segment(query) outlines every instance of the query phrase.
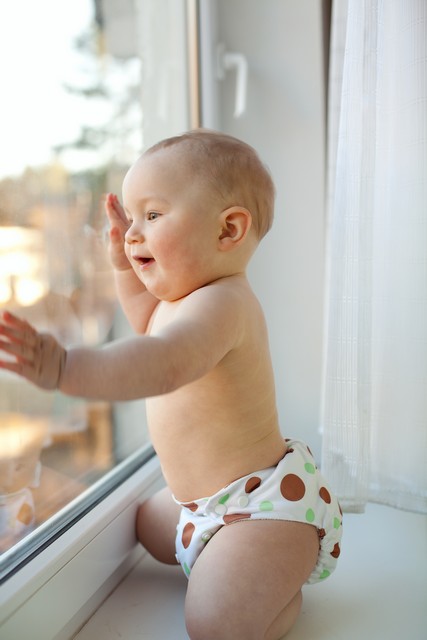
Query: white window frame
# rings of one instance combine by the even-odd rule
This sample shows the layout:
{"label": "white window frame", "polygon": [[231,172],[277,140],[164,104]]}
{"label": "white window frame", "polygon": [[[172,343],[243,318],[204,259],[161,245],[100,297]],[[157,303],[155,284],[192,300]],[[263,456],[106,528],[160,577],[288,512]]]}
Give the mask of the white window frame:
{"label": "white window frame", "polygon": [[65,640],[73,636],[126,574],[146,552],[137,543],[135,532],[135,522],[137,507],[146,498],[164,485],[158,458],[154,456],[135,473],[81,519],[0,586],[0,640],[28,637],[30,628],[32,640]]}

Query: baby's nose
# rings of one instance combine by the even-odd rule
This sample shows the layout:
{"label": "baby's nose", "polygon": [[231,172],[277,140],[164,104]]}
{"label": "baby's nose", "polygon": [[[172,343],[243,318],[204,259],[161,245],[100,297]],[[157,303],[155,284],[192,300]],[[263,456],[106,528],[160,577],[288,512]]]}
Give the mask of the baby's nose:
{"label": "baby's nose", "polygon": [[138,243],[143,242],[144,236],[142,230],[133,222],[128,229],[125,234],[125,242],[128,244]]}

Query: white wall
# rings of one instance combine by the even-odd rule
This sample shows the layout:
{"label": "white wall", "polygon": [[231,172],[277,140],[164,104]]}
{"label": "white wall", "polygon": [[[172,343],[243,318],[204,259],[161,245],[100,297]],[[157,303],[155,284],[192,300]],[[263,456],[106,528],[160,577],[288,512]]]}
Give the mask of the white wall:
{"label": "white wall", "polygon": [[234,119],[234,74],[229,72],[225,80],[219,83],[219,128],[253,144],[270,168],[277,187],[276,217],[273,229],[261,245],[250,268],[250,279],[264,307],[270,331],[271,350],[275,369],[279,415],[284,434],[299,437],[309,442],[315,456],[320,461],[321,439],[319,433],[319,422],[322,349],[324,248],[324,184],[325,130],[322,25],[322,0],[218,0],[218,41],[225,43],[228,50],[243,52],[249,61],[248,98],[247,112],[239,119]]}

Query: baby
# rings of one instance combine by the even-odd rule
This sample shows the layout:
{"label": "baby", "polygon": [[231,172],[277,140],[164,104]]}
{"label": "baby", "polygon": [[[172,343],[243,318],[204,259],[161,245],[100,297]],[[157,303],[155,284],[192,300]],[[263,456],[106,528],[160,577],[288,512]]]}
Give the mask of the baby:
{"label": "baby", "polygon": [[274,187],[270,176],[252,147],[228,135],[199,129],[158,143],[143,154],[128,171],[123,184],[123,205],[110,193],[105,205],[110,223],[110,252],[119,300],[136,336],[107,344],[101,348],[63,348],[51,335],[38,333],[30,324],[5,311],[0,327],[0,349],[10,354],[0,367],[19,374],[45,389],[57,389],[72,396],[118,401],[146,398],[150,438],[159,457],[167,487],[139,506],[136,526],[138,539],[156,559],[170,564],[179,562],[189,579],[185,609],[187,629],[191,639],[278,640],[293,626],[302,605],[301,585],[323,580],[333,571],[340,551],[342,520],[338,503],[320,473],[306,444],[282,437],[277,415],[274,383],[265,319],[245,274],[248,262],[273,221]]}

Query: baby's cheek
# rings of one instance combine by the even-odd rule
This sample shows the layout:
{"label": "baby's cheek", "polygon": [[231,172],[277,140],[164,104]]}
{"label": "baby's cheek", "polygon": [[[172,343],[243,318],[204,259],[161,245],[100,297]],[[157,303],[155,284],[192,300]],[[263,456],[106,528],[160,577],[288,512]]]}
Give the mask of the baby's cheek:
{"label": "baby's cheek", "polygon": [[153,239],[152,246],[153,253],[156,253],[163,256],[163,258],[169,256],[169,257],[182,252],[183,250],[184,242],[180,234],[171,233],[164,232],[162,235]]}
{"label": "baby's cheek", "polygon": [[125,241],[124,242],[124,251],[126,256],[131,263],[130,249],[130,245]]}

